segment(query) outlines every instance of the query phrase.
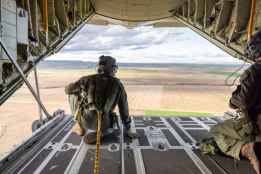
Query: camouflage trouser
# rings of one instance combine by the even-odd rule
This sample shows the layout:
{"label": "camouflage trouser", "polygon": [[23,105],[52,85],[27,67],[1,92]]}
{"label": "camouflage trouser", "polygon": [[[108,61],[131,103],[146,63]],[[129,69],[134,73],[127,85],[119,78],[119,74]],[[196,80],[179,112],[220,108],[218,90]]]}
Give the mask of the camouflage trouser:
{"label": "camouflage trouser", "polygon": [[82,128],[83,128],[87,131],[88,130],[87,125],[84,119],[83,119],[79,110],[80,109],[79,106],[80,102],[79,100],[79,96],[75,95],[68,95],[69,104],[70,106],[72,116],[73,114],[74,120],[78,122]]}
{"label": "camouflage trouser", "polygon": [[253,130],[252,124],[244,118],[240,118],[239,120],[235,120],[231,119],[227,120],[222,123],[219,123],[213,127],[212,127],[210,131],[211,137],[204,140],[202,142],[200,145],[200,149],[205,153],[212,153],[216,151],[217,150],[212,150],[216,148],[226,155],[230,156],[236,159],[240,160],[240,154],[242,146],[247,143],[255,141],[255,139],[252,134]]}
{"label": "camouflage trouser", "polygon": [[[83,128],[87,131],[90,132],[92,130],[96,130],[96,117],[89,117],[89,118],[85,116],[81,115],[81,112],[77,112],[79,109],[79,97],[75,95],[69,95],[68,98],[71,111],[72,115],[74,116],[74,120],[78,121],[78,122],[81,126]],[[110,119],[112,118],[108,116],[108,117],[109,118],[105,117],[102,122],[102,126],[103,128],[106,124],[106,129],[103,130],[104,135],[105,134],[108,134],[107,131],[110,124],[112,124],[111,121],[114,121]]]}

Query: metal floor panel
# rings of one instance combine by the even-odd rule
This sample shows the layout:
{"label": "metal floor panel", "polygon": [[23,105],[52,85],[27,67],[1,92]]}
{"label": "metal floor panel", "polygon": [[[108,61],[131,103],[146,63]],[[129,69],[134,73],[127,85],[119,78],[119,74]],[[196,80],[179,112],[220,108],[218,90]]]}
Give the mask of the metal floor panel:
{"label": "metal floor panel", "polygon": [[71,161],[76,151],[76,149],[71,149],[66,151],[62,151],[56,152],[56,153],[47,164],[42,170],[40,173],[43,174],[53,174],[64,173],[64,172]]}
{"label": "metal floor panel", "polygon": [[38,168],[40,163],[51,153],[51,149],[44,149],[43,151],[39,153],[36,157],[30,164],[31,165],[26,166],[24,169],[20,170],[20,174],[27,174],[32,173]]}
{"label": "metal floor panel", "polygon": [[[111,152],[106,149],[102,149],[101,151],[100,166],[100,174],[109,174],[116,173],[114,174],[120,173],[120,156],[119,152]],[[95,157],[95,149],[89,149],[86,154],[85,158],[82,163],[79,172],[79,174],[92,174],[93,172],[93,164]]]}
{"label": "metal floor panel", "polygon": [[167,151],[158,151],[150,149],[143,149],[142,152],[146,173],[151,174],[176,174],[174,173],[181,174],[181,173],[188,174],[201,174],[201,172],[188,155],[185,150],[181,149],[171,149]]}
{"label": "metal floor panel", "polygon": [[[211,125],[215,124],[220,121],[216,118],[192,117],[135,117],[132,127],[140,134],[140,138],[131,142],[125,141],[124,145],[125,149],[125,174],[173,174],[212,174],[241,174],[245,173],[254,174],[252,169],[248,161],[241,161],[236,163],[233,159],[221,155],[209,156],[203,155],[195,148],[197,142],[206,135]],[[95,145],[87,145],[83,143],[82,138],[71,131],[71,124],[59,132],[42,150],[35,154],[35,157],[26,164],[21,169],[19,173],[23,174],[27,173],[42,174],[62,173],[73,174],[92,174],[95,149]],[[101,174],[120,173],[121,166],[119,137],[104,138],[101,147],[101,156],[100,167]]]}

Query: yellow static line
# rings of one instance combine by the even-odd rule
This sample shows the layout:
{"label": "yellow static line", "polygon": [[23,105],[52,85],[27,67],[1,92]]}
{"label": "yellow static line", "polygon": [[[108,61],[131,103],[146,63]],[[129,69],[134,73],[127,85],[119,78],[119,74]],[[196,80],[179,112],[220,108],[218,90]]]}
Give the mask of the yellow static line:
{"label": "yellow static line", "polygon": [[100,141],[101,135],[100,137],[101,133],[101,113],[99,110],[97,113],[97,122],[96,137],[96,150],[95,154],[94,169],[93,168],[94,174],[98,174],[100,173],[99,171],[100,165],[99,167],[100,151]]}

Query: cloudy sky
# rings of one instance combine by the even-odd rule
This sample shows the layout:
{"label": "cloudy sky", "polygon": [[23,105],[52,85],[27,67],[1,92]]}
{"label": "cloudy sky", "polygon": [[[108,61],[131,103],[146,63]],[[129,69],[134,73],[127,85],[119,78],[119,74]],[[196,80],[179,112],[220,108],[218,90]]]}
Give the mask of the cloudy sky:
{"label": "cloudy sky", "polygon": [[241,61],[233,58],[218,48],[189,29],[187,28],[154,28],[146,26],[134,28],[135,29],[128,29],[124,27],[115,25],[105,26],[86,25],[59,53],[48,58],[47,60],[72,60],[91,61],[95,62],[100,55],[110,55],[117,58],[117,62],[154,63],[218,63],[216,64],[225,63],[241,63]]}

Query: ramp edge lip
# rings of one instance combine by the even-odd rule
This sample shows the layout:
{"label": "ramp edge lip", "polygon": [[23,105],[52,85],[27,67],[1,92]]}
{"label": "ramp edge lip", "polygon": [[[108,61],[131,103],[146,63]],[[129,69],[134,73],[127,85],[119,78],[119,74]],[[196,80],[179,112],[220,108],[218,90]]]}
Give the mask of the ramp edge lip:
{"label": "ramp edge lip", "polygon": [[30,155],[35,148],[40,148],[42,147],[37,147],[44,143],[49,136],[67,124],[71,121],[72,123],[72,116],[58,115],[53,119],[51,120],[32,134],[31,136],[24,140],[21,144],[17,145],[17,147],[12,150],[6,155],[2,158],[0,160],[0,173],[1,173],[12,168],[17,168],[15,163],[19,163],[20,159],[26,161],[26,159],[21,159],[21,156],[26,155]]}

